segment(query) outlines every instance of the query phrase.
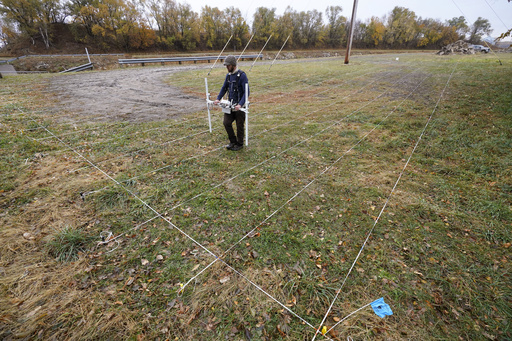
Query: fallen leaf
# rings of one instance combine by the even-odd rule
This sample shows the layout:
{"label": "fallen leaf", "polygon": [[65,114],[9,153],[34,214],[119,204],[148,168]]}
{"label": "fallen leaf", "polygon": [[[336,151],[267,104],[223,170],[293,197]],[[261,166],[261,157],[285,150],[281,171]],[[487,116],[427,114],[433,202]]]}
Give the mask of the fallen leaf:
{"label": "fallen leaf", "polygon": [[252,335],[249,329],[247,328],[245,328],[245,335],[247,339],[248,340],[250,341],[252,339]]}
{"label": "fallen leaf", "polygon": [[288,325],[285,324],[282,326],[278,324],[277,327],[278,331],[281,335],[282,337],[286,337],[286,335],[289,330],[290,329]]}
{"label": "fallen leaf", "polygon": [[125,285],[129,286],[130,285],[134,282],[134,277],[129,277],[125,284]]}
{"label": "fallen leaf", "polygon": [[338,334],[334,329],[330,329],[329,332],[330,336],[335,340],[338,340]]}
{"label": "fallen leaf", "polygon": [[495,340],[496,338],[496,336],[487,333],[482,331],[482,335],[483,335],[487,338],[491,340]]}
{"label": "fallen leaf", "polygon": [[247,238],[251,238],[258,237],[260,236],[260,233],[258,232],[253,232],[247,236],[249,237]]}

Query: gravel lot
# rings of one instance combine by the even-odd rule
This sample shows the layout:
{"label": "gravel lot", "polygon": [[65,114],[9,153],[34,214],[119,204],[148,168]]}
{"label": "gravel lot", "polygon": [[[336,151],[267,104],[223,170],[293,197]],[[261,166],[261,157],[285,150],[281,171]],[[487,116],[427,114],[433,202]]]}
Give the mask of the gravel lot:
{"label": "gravel lot", "polygon": [[132,122],[163,120],[177,117],[185,113],[195,112],[205,108],[205,99],[192,96],[185,94],[178,88],[165,83],[164,79],[177,72],[197,68],[206,68],[203,66],[170,66],[164,67],[127,68],[103,72],[81,72],[73,74],[64,74],[60,77],[53,77],[48,90],[56,96],[55,111],[62,114],[63,108],[66,112],[62,119],[71,118],[76,119],[78,115],[83,119],[106,121],[114,121],[118,120]]}

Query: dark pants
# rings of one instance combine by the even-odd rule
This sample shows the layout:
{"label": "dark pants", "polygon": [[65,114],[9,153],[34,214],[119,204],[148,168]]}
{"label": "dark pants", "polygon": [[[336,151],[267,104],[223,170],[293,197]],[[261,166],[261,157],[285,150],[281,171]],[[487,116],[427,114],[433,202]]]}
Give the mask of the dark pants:
{"label": "dark pants", "polygon": [[[243,145],[244,139],[244,130],[245,116],[245,112],[241,111],[232,111],[232,114],[224,114],[224,119],[223,123],[231,143],[238,143],[239,145]],[[236,119],[237,134],[235,135],[233,127],[233,123]]]}

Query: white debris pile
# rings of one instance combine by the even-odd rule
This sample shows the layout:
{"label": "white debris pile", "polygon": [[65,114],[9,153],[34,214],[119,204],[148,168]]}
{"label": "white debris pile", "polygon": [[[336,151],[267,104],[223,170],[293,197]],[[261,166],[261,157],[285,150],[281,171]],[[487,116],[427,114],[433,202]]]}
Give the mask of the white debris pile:
{"label": "white debris pile", "polygon": [[459,40],[451,44],[444,46],[441,50],[436,53],[439,55],[460,54],[474,54],[475,52],[471,44],[468,43],[461,40]]}

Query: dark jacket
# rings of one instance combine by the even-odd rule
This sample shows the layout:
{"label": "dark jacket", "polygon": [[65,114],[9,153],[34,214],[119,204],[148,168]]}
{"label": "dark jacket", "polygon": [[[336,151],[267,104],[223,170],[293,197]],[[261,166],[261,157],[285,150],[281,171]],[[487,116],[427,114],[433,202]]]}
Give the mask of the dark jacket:
{"label": "dark jacket", "polygon": [[245,85],[248,84],[248,79],[244,71],[236,70],[233,74],[229,73],[227,75],[224,83],[217,97],[218,100],[221,100],[227,91],[228,94],[228,100],[231,101],[234,105],[238,104],[242,106],[246,103]]}

